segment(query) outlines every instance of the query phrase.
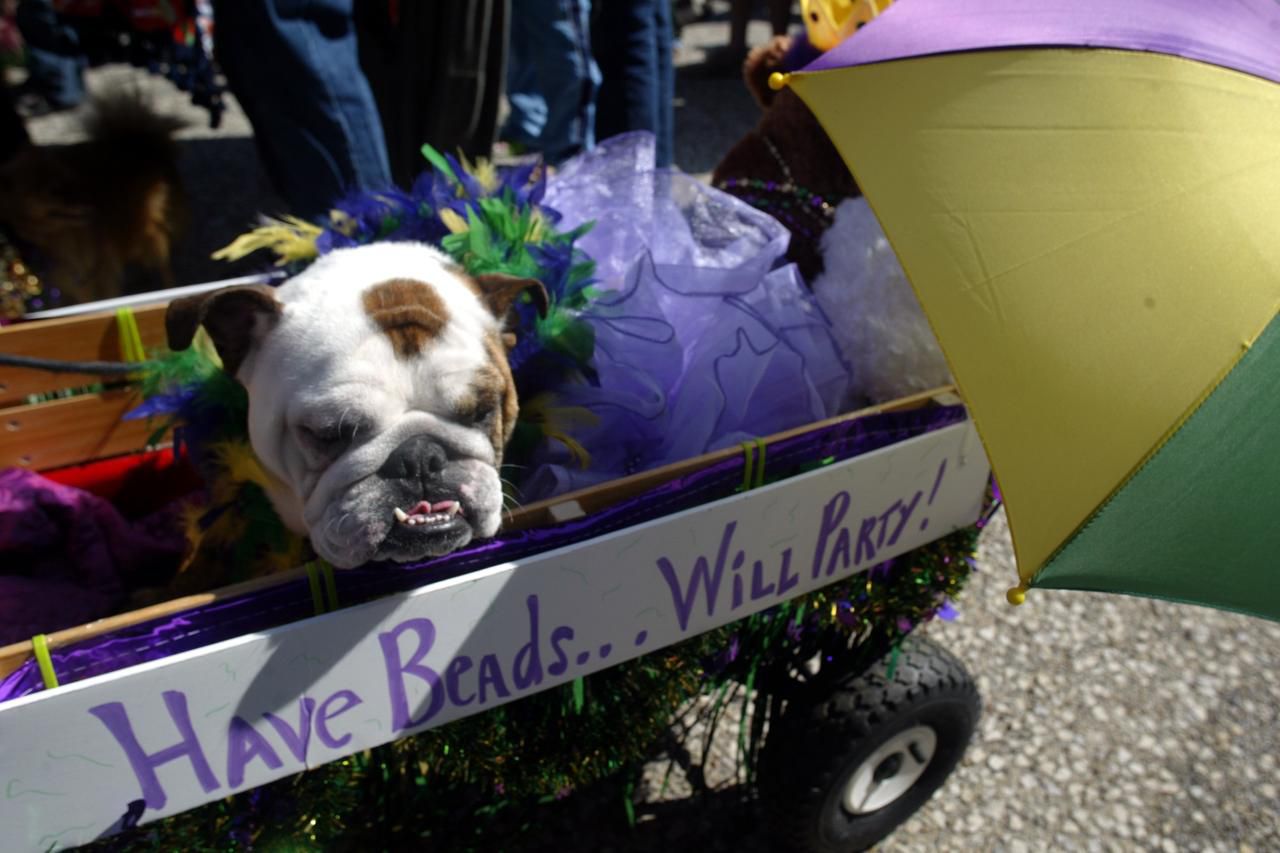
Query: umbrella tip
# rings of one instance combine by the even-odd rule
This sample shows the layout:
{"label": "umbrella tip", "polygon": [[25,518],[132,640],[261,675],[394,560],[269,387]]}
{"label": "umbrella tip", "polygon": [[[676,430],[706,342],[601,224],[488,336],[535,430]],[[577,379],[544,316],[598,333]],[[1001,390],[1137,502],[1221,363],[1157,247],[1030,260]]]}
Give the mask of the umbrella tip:
{"label": "umbrella tip", "polygon": [[1022,581],[1019,585],[1011,588],[1006,592],[1006,598],[1009,604],[1013,606],[1021,605],[1025,602],[1028,586],[1026,582]]}
{"label": "umbrella tip", "polygon": [[780,72],[775,71],[768,76],[768,84],[771,90],[776,91],[780,91],[788,85],[791,74]]}

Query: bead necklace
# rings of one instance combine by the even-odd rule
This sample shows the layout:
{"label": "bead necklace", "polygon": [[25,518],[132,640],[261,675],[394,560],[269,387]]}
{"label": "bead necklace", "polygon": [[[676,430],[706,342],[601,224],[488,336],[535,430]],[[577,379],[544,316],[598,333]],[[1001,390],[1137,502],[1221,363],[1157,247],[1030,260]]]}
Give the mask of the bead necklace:
{"label": "bead necklace", "polygon": [[0,226],[0,325],[20,319],[30,310],[37,310],[46,307],[42,283],[39,277],[24,260],[16,244],[4,228]]}
{"label": "bead necklace", "polygon": [[772,215],[796,234],[810,240],[816,240],[830,223],[834,213],[834,207],[821,196],[796,183],[788,165],[772,141],[766,136],[760,136],[785,178],[782,182],[749,178],[729,178],[718,182],[717,187],[739,197],[752,206]]}

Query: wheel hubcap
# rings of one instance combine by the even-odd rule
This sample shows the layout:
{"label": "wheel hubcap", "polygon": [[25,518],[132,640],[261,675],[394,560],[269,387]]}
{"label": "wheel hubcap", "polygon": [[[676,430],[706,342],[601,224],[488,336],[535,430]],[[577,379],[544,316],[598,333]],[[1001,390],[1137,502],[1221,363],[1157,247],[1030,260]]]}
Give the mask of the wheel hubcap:
{"label": "wheel hubcap", "polygon": [[931,726],[917,725],[895,735],[884,743],[862,762],[851,776],[845,791],[843,806],[848,813],[855,815],[867,814],[883,808],[903,796],[923,774],[936,752],[937,734]]}

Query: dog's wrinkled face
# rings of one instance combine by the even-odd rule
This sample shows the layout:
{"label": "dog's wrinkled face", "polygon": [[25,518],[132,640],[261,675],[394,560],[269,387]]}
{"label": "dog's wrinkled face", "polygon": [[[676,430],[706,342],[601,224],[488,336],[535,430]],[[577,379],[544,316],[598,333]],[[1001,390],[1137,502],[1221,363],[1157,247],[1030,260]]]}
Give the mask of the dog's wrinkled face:
{"label": "dog's wrinkled face", "polygon": [[498,276],[469,279],[430,246],[404,243],[374,245],[332,252],[277,290],[236,288],[173,303],[168,318],[172,346],[188,345],[197,323],[204,323],[229,370],[249,389],[249,439],[262,464],[280,481],[271,498],[288,525],[310,536],[317,553],[338,567],[353,567],[371,560],[412,561],[444,554],[498,531],[503,499],[498,469],[517,414],[516,395],[506,357],[502,322],[514,298],[527,289],[543,309],[546,294],[535,281]]}

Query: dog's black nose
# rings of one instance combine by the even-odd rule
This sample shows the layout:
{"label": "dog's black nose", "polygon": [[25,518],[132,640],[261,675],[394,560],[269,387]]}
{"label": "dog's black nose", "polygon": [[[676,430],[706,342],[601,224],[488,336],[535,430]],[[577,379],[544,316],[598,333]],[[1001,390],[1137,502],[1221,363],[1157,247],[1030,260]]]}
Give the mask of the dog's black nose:
{"label": "dog's black nose", "polygon": [[391,453],[377,473],[384,478],[422,481],[443,471],[447,461],[447,454],[442,446],[426,435],[417,435],[406,440]]}

